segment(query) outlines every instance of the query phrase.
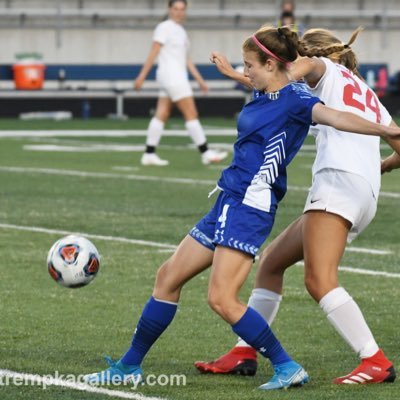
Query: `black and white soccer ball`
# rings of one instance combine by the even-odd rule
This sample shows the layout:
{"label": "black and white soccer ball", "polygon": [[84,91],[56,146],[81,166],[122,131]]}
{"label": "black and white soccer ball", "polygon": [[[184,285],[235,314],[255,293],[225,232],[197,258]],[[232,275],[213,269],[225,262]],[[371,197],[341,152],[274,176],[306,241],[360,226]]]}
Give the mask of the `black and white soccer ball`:
{"label": "black and white soccer ball", "polygon": [[54,243],[48,253],[47,262],[48,271],[50,275],[56,282],[65,287],[72,288],[77,288],[85,286],[93,280],[99,271],[100,265],[100,257],[98,251],[92,242],[81,236],[70,235],[60,239]]}

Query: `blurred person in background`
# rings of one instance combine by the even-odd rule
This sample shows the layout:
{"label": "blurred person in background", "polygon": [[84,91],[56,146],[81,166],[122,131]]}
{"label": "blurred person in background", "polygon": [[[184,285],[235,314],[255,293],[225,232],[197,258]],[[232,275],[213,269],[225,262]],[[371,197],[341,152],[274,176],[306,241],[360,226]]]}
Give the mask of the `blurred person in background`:
{"label": "blurred person in background", "polygon": [[141,159],[141,164],[145,166],[151,165],[158,166],[165,166],[169,164],[168,160],[161,159],[155,152],[163,133],[165,123],[169,118],[175,104],[185,119],[185,126],[194,143],[200,151],[202,163],[207,164],[218,162],[227,157],[227,152],[209,149],[204,131],[198,118],[198,114],[188,76],[188,69],[204,93],[208,93],[208,86],[188,55],[189,45],[189,38],[182,24],[186,17],[187,0],[169,0],[168,5],[168,19],[158,24],[153,33],[153,43],[149,54],[134,84],[135,90],[140,90],[157,57],[158,57],[158,65],[156,77],[160,87],[160,91],[155,114],[148,127],[146,149]]}
{"label": "blurred person in background", "polygon": [[295,12],[295,5],[294,1],[288,0],[283,0],[281,4],[281,12],[280,17],[277,24],[277,27],[290,26],[292,30],[301,36],[304,31],[304,26],[296,21]]}

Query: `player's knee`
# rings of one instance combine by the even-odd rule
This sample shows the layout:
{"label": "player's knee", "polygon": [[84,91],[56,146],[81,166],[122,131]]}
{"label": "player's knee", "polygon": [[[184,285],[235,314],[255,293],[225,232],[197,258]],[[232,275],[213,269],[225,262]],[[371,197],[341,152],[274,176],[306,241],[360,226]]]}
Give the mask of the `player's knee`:
{"label": "player's knee", "polygon": [[216,289],[210,288],[210,289],[208,293],[208,303],[211,309],[221,316],[223,315],[226,309],[226,300],[225,300],[223,295],[220,291]]}
{"label": "player's knee", "polygon": [[314,272],[313,268],[308,268],[306,267],[304,278],[305,287],[311,296],[314,297],[314,294],[318,291],[318,287],[321,283],[323,279],[324,278],[320,276],[320,274]]}
{"label": "player's knee", "polygon": [[331,277],[327,274],[322,274],[308,273],[306,272],[304,280],[305,282],[305,286],[308,292],[315,301],[319,302],[322,297],[331,290],[337,286],[337,280],[335,277]]}
{"label": "player's knee", "polygon": [[170,114],[169,112],[161,111],[163,112],[158,112],[155,117],[159,120],[165,123],[168,119]]}
{"label": "player's knee", "polygon": [[214,290],[210,288],[208,294],[208,304],[212,310],[218,313],[218,314],[222,307],[221,302],[221,297],[216,290]]}
{"label": "player's knee", "polygon": [[235,300],[226,295],[226,293],[211,289],[208,294],[208,303],[211,309],[224,319],[226,321],[230,323],[236,319],[235,308]]}
{"label": "player's knee", "polygon": [[269,250],[265,249],[260,258],[260,262],[257,270],[255,279],[257,287],[263,287],[275,278],[275,276],[283,276],[284,269],[280,268],[279,264],[276,263],[275,257],[271,256]]}
{"label": "player's knee", "polygon": [[272,245],[265,248],[260,258],[260,265],[265,272],[271,274],[281,273],[286,269],[284,261],[282,261],[280,253],[277,253],[276,249]]}
{"label": "player's knee", "polygon": [[259,272],[266,275],[273,273],[277,268],[276,269],[276,264],[275,259],[268,248],[265,248],[260,257],[259,268]]}
{"label": "player's knee", "polygon": [[155,292],[160,293],[167,295],[175,292],[181,288],[180,283],[176,280],[174,275],[171,270],[170,260],[168,260],[159,268],[156,275],[155,288]]}
{"label": "player's knee", "polygon": [[304,279],[305,286],[307,290],[311,297],[313,297],[315,300],[316,288],[315,282],[311,277],[307,277],[307,275]]}
{"label": "player's knee", "polygon": [[188,111],[183,113],[183,116],[186,122],[198,119],[199,117],[197,112],[195,111]]}
{"label": "player's knee", "polygon": [[155,117],[165,123],[169,118],[171,113],[171,110],[167,107],[160,107],[156,109]]}

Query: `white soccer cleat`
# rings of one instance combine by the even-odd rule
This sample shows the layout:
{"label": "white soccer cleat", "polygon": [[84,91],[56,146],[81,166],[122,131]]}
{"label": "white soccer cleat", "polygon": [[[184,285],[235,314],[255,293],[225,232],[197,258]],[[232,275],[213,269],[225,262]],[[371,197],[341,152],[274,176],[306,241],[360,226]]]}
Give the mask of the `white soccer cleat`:
{"label": "white soccer cleat", "polygon": [[228,152],[224,151],[212,150],[214,149],[209,149],[201,155],[203,164],[206,165],[213,163],[217,163],[223,160],[228,156]]}
{"label": "white soccer cleat", "polygon": [[162,159],[155,153],[144,153],[142,156],[141,160],[141,164],[144,166],[165,166],[169,165],[169,161],[167,160]]}

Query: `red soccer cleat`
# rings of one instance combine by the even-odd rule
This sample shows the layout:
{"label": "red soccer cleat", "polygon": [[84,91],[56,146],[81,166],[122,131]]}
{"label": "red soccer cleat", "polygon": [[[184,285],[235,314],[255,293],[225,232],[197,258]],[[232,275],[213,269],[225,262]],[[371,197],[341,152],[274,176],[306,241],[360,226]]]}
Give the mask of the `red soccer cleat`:
{"label": "red soccer cleat", "polygon": [[334,379],[333,384],[354,384],[385,383],[393,383],[396,377],[396,373],[392,363],[386,358],[382,350],[378,350],[378,352],[373,356],[362,360],[360,365],[348,375]]}
{"label": "red soccer cleat", "polygon": [[255,376],[257,369],[257,351],[250,347],[243,347],[235,347],[226,354],[214,361],[208,362],[198,361],[193,365],[202,373],[225,374],[238,374],[246,376]]}

